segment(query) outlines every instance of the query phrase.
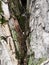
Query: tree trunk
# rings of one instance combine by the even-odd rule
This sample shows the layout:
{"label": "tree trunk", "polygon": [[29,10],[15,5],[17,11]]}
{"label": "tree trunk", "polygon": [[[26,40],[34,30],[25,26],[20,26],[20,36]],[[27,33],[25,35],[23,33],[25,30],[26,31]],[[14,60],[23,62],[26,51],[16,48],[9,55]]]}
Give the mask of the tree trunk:
{"label": "tree trunk", "polygon": [[[12,0],[7,0],[9,1],[5,3],[8,4],[9,9],[8,12],[9,10],[8,15],[9,13],[11,14],[7,16],[7,14],[4,9],[3,6],[2,6],[4,13],[4,15],[5,19],[9,21],[8,24],[4,24],[5,28],[7,30],[6,33],[5,37],[7,34],[8,38],[7,38],[10,49],[11,50],[13,51],[13,49],[16,54],[16,55],[14,53],[14,58],[15,60],[18,59],[18,61],[19,65],[26,65],[28,61],[28,65],[41,65],[39,64],[43,65],[46,64],[47,65],[48,64],[49,65],[49,58],[48,60],[49,56],[49,0],[27,0],[27,8],[26,9],[23,9],[25,8],[25,4],[24,3],[24,7],[22,7],[23,4],[22,3],[24,2],[20,3],[22,0],[14,0],[16,1]],[[11,33],[14,31],[16,34],[16,38],[14,37],[13,39],[13,35],[15,34]],[[26,10],[27,9],[27,12],[29,12],[30,14],[30,19],[29,19],[28,15],[29,17],[28,13],[27,14],[26,11]],[[2,5],[4,4],[2,1]],[[9,28],[8,26],[9,23]],[[12,23],[10,22],[12,21]],[[12,28],[11,27],[12,24]],[[10,31],[9,29],[10,27]],[[10,24],[11,23],[11,26]],[[15,57],[16,56],[16,59]],[[26,60],[27,59],[29,60]]]}
{"label": "tree trunk", "polygon": [[[30,15],[30,22],[29,25],[30,25],[30,31],[32,31],[32,33],[30,34],[30,44],[31,45],[30,48],[31,48],[30,53],[31,53],[30,55],[30,58],[31,58],[29,61],[28,65],[32,65],[33,64],[33,65],[40,65],[41,64],[41,65],[47,65],[48,64],[49,65],[49,62],[48,61],[47,62],[45,62],[45,64],[44,63],[43,64],[41,64],[42,62],[49,58],[49,51],[48,50],[49,50],[49,0],[32,0],[28,3],[28,7],[27,8],[29,8],[29,11],[32,14]],[[30,63],[30,60],[32,61],[31,59],[33,58],[33,55],[31,55],[34,52],[34,59],[33,62]],[[39,61],[44,60],[42,62]],[[31,50],[33,50],[31,51]],[[38,62],[36,63],[36,62]],[[33,30],[33,31],[32,30]],[[40,60],[39,60],[40,59]],[[35,61],[36,60],[36,61]],[[35,62],[34,61],[35,61]],[[39,62],[40,62],[40,63]],[[47,62],[48,62],[48,63]],[[47,64],[46,63],[47,63]]]}
{"label": "tree trunk", "polygon": [[[21,12],[19,11],[20,4],[18,0],[13,1],[13,0],[8,0],[8,2],[2,2],[2,9],[4,14],[5,20],[8,20],[9,24],[10,22],[9,22],[9,17],[10,19],[13,18],[13,21],[12,22],[14,23],[14,29],[16,32],[17,33],[17,41],[18,41],[19,51],[17,50],[17,46],[16,45],[17,43],[15,43],[15,39],[13,43],[13,42],[11,35],[13,36],[9,28],[10,28],[7,22],[7,24],[3,24],[4,26],[3,26],[4,28],[3,28],[3,31],[5,29],[5,33],[7,34],[5,35],[7,39],[7,43],[9,45],[10,50],[12,50],[13,51],[13,54],[15,52],[17,57],[18,56],[19,61],[20,60],[20,65],[22,64],[26,64],[26,57],[27,57],[27,46],[26,46],[26,39],[25,39],[25,36],[23,35],[23,32],[19,24],[19,22],[18,23],[17,16],[20,16]],[[9,10],[7,11],[7,14],[5,10],[3,5],[5,5],[5,7],[7,6],[7,8],[6,9],[8,9],[9,8]],[[10,6],[8,7],[8,5]],[[9,16],[8,14],[10,14]],[[14,45],[16,46],[14,47]],[[15,13],[17,13],[15,14]],[[10,17],[11,16],[11,18]],[[10,33],[8,34],[8,33]],[[15,55],[14,55],[15,56]],[[15,57],[14,57],[15,58]],[[15,60],[15,59],[14,59]]]}

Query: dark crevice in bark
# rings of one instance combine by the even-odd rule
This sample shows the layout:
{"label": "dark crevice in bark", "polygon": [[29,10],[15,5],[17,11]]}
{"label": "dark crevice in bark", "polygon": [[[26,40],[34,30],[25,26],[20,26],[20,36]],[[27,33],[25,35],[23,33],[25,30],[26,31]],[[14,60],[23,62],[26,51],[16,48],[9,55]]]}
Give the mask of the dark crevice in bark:
{"label": "dark crevice in bark", "polygon": [[43,30],[45,30],[45,27],[43,27]]}
{"label": "dark crevice in bark", "polygon": [[[17,40],[19,42],[19,51],[17,51],[17,49],[16,49],[16,45],[15,45],[16,56],[18,56],[19,61],[20,60],[20,65],[25,65],[25,61],[27,65],[27,60],[23,60],[27,58],[27,45],[26,45],[26,38],[27,38],[27,36],[29,36],[30,32],[28,31],[29,30],[29,23],[27,19],[29,19],[29,14],[28,13],[24,13],[26,11],[25,9],[26,9],[26,3],[27,3],[27,0],[21,0],[22,3],[22,6],[20,6],[20,4],[19,4],[19,0],[15,0],[16,1],[12,0],[10,1],[10,0],[8,0],[9,1],[9,4],[8,5],[9,5],[9,10],[10,10],[10,13],[13,19],[14,19],[14,26],[15,26],[15,30],[18,33]],[[25,14],[25,16],[21,16],[23,12],[24,13]],[[26,36],[26,32],[28,31],[29,32],[28,35]],[[13,7],[12,7],[12,3],[13,3]],[[17,2],[17,5],[15,3]],[[22,9],[21,12],[20,9]],[[25,32],[25,34],[22,33]],[[18,7],[17,5],[19,5]],[[18,11],[20,12],[18,13]],[[19,20],[17,20],[19,18]],[[18,16],[17,13],[18,13]],[[13,1],[11,2],[11,1]],[[15,8],[15,7],[17,7]],[[24,10],[23,9],[24,8]],[[19,14],[19,13],[21,13]],[[15,16],[13,17],[13,16]],[[23,18],[25,18],[23,19]],[[19,6],[20,6],[20,7]],[[17,9],[18,9],[18,10]],[[17,11],[16,11],[17,10]],[[25,11],[24,11],[25,10]],[[27,26],[28,25],[28,26]]]}
{"label": "dark crevice in bark", "polygon": [[27,0],[21,0],[22,4],[22,6],[26,8]]}
{"label": "dark crevice in bark", "polygon": [[[22,65],[23,64],[24,65],[24,60],[26,58],[27,54],[27,50],[26,41],[24,37],[26,36],[24,36],[19,24],[17,19],[14,19],[14,21],[15,29],[18,34],[17,39],[19,43],[19,50],[18,54],[19,53],[20,65]],[[16,53],[16,54],[17,54],[18,53]]]}
{"label": "dark crevice in bark", "polygon": [[[15,52],[15,58],[19,59],[19,52],[18,52],[16,47],[15,40],[13,40],[13,36],[11,31],[9,23],[8,24],[11,35],[12,39],[14,43],[15,50],[14,54]],[[6,41],[7,39],[9,37],[6,37]]]}

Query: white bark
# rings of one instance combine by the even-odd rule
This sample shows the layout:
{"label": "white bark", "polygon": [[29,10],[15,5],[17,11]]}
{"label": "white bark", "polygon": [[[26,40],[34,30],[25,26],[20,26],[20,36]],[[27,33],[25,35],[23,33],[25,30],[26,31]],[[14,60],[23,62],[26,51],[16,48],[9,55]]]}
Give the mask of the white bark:
{"label": "white bark", "polygon": [[17,65],[18,64],[18,60],[16,60],[13,56],[9,54],[8,46],[6,42],[3,40],[0,41],[1,43],[0,44],[1,48],[0,46],[0,53],[2,50],[2,54],[0,54],[0,58],[1,62],[2,65],[7,65],[5,64],[10,65]]}
{"label": "white bark", "polygon": [[[2,31],[0,32],[0,38],[2,36],[6,38],[7,37],[7,42],[6,45],[4,43],[2,43],[4,48],[4,51],[6,52],[3,54],[3,58],[4,58],[4,60],[7,60],[8,61],[7,59],[4,58],[4,55],[6,56],[6,54],[7,54],[7,56],[10,56],[10,58],[11,60],[9,60],[8,65],[17,65],[18,64],[18,60],[15,58],[15,47],[14,47],[14,43],[12,37],[11,37],[11,33],[10,33],[9,26],[8,26],[8,23],[6,23],[2,25],[0,24],[0,31]],[[6,4],[3,1],[1,1],[1,4],[2,4],[2,10],[3,10],[3,13],[5,18],[5,20],[9,20],[10,17],[9,9],[8,9],[8,4]],[[7,52],[7,50],[9,51]],[[5,53],[7,53],[5,54]],[[4,63],[3,64],[4,65]],[[8,37],[7,36],[8,36]]]}
{"label": "white bark", "polygon": [[[49,38],[49,32],[48,34],[49,28],[49,23],[48,25],[49,21],[49,17],[48,10],[49,10],[48,6],[49,6],[47,1],[45,0],[31,0],[30,7],[29,6],[29,11],[31,14],[30,19],[30,23],[29,24],[32,31],[33,29],[33,32],[31,34],[31,40],[30,44],[33,52],[34,50],[35,54],[35,58],[49,57],[49,55],[48,51],[49,47],[48,48],[49,44],[49,40],[48,42]],[[45,30],[42,28],[45,27]]]}
{"label": "white bark", "polygon": [[8,9],[8,4],[6,4],[2,1],[1,1],[3,13],[4,13],[4,16],[6,20],[9,20],[10,16],[9,7]]}
{"label": "white bark", "polygon": [[[3,48],[2,51],[2,59],[1,57],[2,61],[2,64],[5,65],[5,61],[7,64],[8,65],[13,65],[10,58],[9,54],[7,50],[7,43],[3,40],[1,40],[1,43],[3,47],[1,48]],[[3,61],[4,59],[4,63]]]}
{"label": "white bark", "polygon": [[41,65],[49,65],[49,59],[47,59],[47,60],[40,64]]}

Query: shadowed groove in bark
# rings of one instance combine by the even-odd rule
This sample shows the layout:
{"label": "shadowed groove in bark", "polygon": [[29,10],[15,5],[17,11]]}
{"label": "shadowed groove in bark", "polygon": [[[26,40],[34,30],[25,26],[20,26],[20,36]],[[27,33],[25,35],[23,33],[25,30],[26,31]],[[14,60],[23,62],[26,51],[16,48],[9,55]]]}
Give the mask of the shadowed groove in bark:
{"label": "shadowed groove in bark", "polygon": [[[14,0],[8,0],[8,3],[9,3],[9,10],[10,10],[10,13],[14,20],[15,29],[18,34],[17,39],[19,43],[19,52],[18,51],[19,59],[20,59],[20,63],[24,65],[25,60],[24,60],[27,56],[26,36],[24,35],[21,27],[18,20],[17,20],[17,16],[20,16],[20,14],[24,13],[24,11],[22,10],[23,12],[22,13],[20,9],[23,9],[23,7],[22,6],[23,6],[23,4],[22,4],[22,6],[21,5],[19,10],[19,6],[18,5],[19,5],[19,0],[16,0],[14,1]],[[26,5],[26,0],[25,0],[24,9]],[[24,3],[24,2],[21,0],[22,3]],[[25,21],[28,20],[26,19]],[[26,33],[26,30],[25,33]],[[17,4],[16,3],[17,2]],[[16,10],[18,10],[16,11]],[[13,16],[15,16],[13,17]],[[24,28],[25,29],[25,27]],[[14,18],[15,17],[15,18]],[[22,21],[23,22],[23,21]],[[20,23],[21,23],[21,22]],[[25,22],[24,22],[25,23]],[[25,25],[25,24],[24,24]],[[15,46],[16,47],[16,46]],[[17,51],[16,52],[17,52]],[[16,54],[17,54],[17,53]]]}

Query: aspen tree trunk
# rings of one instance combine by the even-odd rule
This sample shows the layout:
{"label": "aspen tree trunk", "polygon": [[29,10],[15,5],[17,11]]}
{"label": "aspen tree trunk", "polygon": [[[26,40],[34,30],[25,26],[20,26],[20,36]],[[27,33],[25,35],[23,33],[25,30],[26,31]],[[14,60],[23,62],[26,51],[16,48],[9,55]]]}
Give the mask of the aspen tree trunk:
{"label": "aspen tree trunk", "polygon": [[[6,46],[7,49],[9,54],[9,57],[10,57],[11,61],[13,63],[13,65],[17,65],[18,64],[18,60],[15,57],[16,55],[15,55],[15,46],[14,46],[14,42],[11,35],[11,33],[8,23],[9,22],[9,18],[10,18],[10,13],[8,8],[8,3],[5,4],[5,2],[4,1],[1,1],[1,7],[2,7],[3,13],[2,15],[5,18],[5,21],[7,21],[7,23],[6,22],[0,25],[0,30],[1,30],[2,35],[0,34],[1,38],[4,39],[7,42],[7,47]],[[7,1],[6,2],[7,2]],[[8,20],[8,21],[7,20]]]}
{"label": "aspen tree trunk", "polygon": [[[30,25],[30,31],[32,31],[32,33],[30,34],[30,48],[31,48],[30,53],[31,53],[30,55],[30,59],[28,65],[40,65],[41,64],[41,65],[49,65],[49,59],[48,58],[49,58],[49,0],[27,0],[29,3],[27,4],[27,7],[30,13],[32,14],[30,15],[30,21],[29,21],[29,25]],[[31,55],[34,52],[34,56],[33,55]],[[34,60],[32,61],[33,57],[34,57]],[[30,2],[29,1],[30,1]],[[32,30],[33,30],[33,31]],[[32,51],[31,51],[32,50]],[[40,59],[40,60],[39,59]],[[47,59],[47,60],[46,59]],[[43,60],[43,61],[42,60]],[[46,60],[46,61],[45,60]],[[31,62],[30,61],[31,61]],[[41,61],[42,61],[42,62]],[[44,61],[44,62],[43,62]]]}
{"label": "aspen tree trunk", "polygon": [[[5,20],[8,20],[9,23],[9,18],[10,18],[10,16],[12,16],[13,20],[12,22],[14,22],[13,26],[14,25],[14,29],[18,35],[17,35],[17,40],[19,44],[18,45],[19,46],[18,56],[16,52],[17,52],[16,48],[17,49],[16,47],[14,47],[15,41],[13,42],[13,40],[11,36],[11,32],[10,32],[10,29],[9,29],[10,27],[9,26],[8,23],[3,24],[3,29],[5,31],[6,35],[5,36],[7,38],[7,43],[9,47],[9,49],[11,53],[11,57],[14,60],[15,63],[15,60],[16,60],[15,56],[17,55],[17,56],[20,57],[18,58],[20,60],[20,65],[24,64],[23,65],[26,65],[27,63],[26,57],[27,57],[27,46],[26,46],[26,39],[25,39],[25,36],[23,34],[22,30],[17,19],[17,17],[15,16],[20,15],[19,7],[18,6],[19,5],[19,1],[18,0],[15,0],[15,1],[10,0],[10,1],[8,0],[7,2],[5,2],[4,1],[2,2],[2,10],[3,10],[3,14],[4,14]],[[17,8],[15,9],[15,7]],[[6,8],[6,7],[8,7]],[[8,9],[10,9],[8,10]],[[7,10],[7,12],[6,11]],[[16,53],[16,55],[15,54]],[[4,9],[5,8],[5,9]],[[5,9],[6,9],[6,10]],[[15,14],[16,13],[16,14]],[[17,44],[17,43],[16,43]],[[14,56],[13,56],[14,55]]]}

